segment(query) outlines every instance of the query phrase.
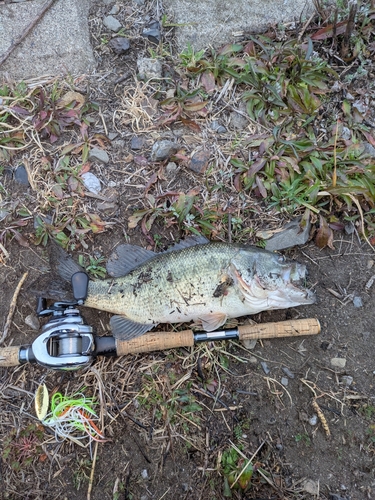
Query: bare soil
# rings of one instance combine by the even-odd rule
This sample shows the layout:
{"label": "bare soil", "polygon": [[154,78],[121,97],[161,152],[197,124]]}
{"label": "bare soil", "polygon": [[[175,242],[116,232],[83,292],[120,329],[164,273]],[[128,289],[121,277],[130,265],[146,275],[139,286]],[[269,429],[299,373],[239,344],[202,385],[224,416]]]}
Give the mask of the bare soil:
{"label": "bare soil", "polygon": [[[0,448],[12,433],[35,423],[34,394],[39,385],[44,382],[49,390],[71,395],[81,390],[98,398],[106,442],[83,449],[68,441],[57,441],[52,432],[45,428],[42,450],[34,451],[31,463],[16,470],[11,460],[1,459],[0,490],[5,499],[134,499],[226,499],[221,459],[234,445],[264,473],[255,473],[248,491],[232,490],[232,498],[267,500],[295,499],[362,500],[375,498],[375,367],[373,351],[375,314],[374,289],[366,285],[374,274],[374,254],[355,229],[351,234],[335,233],[334,248],[319,250],[312,241],[282,253],[308,265],[310,284],[314,286],[318,299],[316,304],[294,309],[260,313],[251,319],[261,323],[296,318],[318,318],[322,327],[320,335],[293,339],[265,340],[249,350],[235,342],[202,344],[192,348],[107,359],[99,358],[88,368],[74,372],[56,372],[34,365],[0,369]],[[111,224],[105,232],[92,237],[87,248],[77,252],[108,257],[115,246],[126,239],[132,243],[150,247],[150,242],[140,227],[128,229],[128,219],[135,209],[144,208],[145,185],[159,165],[149,162],[142,168],[129,158],[130,154],[149,158],[151,145],[159,138],[179,139],[189,155],[196,147],[218,148],[219,140],[206,126],[200,134],[190,131],[180,125],[166,130],[137,131],[137,123],[122,124],[116,117],[116,111],[123,109],[123,95],[133,85],[137,56],[148,53],[149,41],[138,36],[148,17],[153,18],[152,6],[142,12],[130,2],[123,2],[122,20],[132,36],[129,55],[117,56],[100,40],[107,34],[100,21],[109,9],[99,4],[92,11],[93,42],[99,62],[98,73],[86,80],[88,97],[99,103],[102,115],[92,127],[97,133],[118,132],[108,149],[112,161],[107,165],[92,164],[91,169],[104,183],[104,197],[114,188],[117,204],[110,212],[100,211],[98,198],[87,199],[87,208]],[[5,323],[14,291],[24,272],[29,273],[19,299],[6,345],[29,345],[39,333],[25,324],[25,318],[35,312],[35,296],[28,287],[49,272],[48,252],[41,246],[22,247],[14,239],[7,243],[8,258],[0,268],[1,289],[0,316]],[[206,182],[225,181],[225,174],[211,173],[209,180],[183,165],[170,177],[161,175],[150,191],[155,195],[170,191],[185,192],[191,189],[203,189]],[[274,213],[262,215],[260,206],[254,202],[252,216],[242,208],[251,200],[239,195],[234,202],[250,235],[247,241],[254,243],[256,229],[282,225],[284,216]],[[82,308],[82,314],[98,335],[109,334],[109,314]],[[155,223],[151,232],[158,235],[159,247],[164,247],[180,236],[176,227]],[[4,188],[15,198],[31,200],[36,197],[30,186],[26,190],[8,175],[4,177]],[[139,153],[130,150],[130,139],[137,134],[146,136],[148,143]],[[32,242],[33,228],[31,222],[21,233]],[[345,366],[337,368],[331,362],[335,357],[346,360]],[[228,144],[238,135],[229,125]],[[131,75],[122,82],[115,84],[127,71]],[[189,412],[186,405],[193,403],[200,406]],[[90,497],[88,491],[90,473],[93,478]],[[238,460],[238,474],[246,462]],[[226,203],[230,195],[220,193]]]}

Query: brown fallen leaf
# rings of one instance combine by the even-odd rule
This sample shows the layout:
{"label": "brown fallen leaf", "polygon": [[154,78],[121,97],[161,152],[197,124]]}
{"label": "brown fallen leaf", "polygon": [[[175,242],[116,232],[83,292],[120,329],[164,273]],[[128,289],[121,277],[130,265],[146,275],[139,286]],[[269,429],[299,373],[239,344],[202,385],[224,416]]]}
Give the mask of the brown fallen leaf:
{"label": "brown fallen leaf", "polygon": [[320,215],[320,226],[316,234],[315,239],[315,244],[320,248],[324,248],[327,246],[333,250],[335,250],[335,247],[333,245],[333,232],[331,228],[329,226],[326,220],[323,216]]}

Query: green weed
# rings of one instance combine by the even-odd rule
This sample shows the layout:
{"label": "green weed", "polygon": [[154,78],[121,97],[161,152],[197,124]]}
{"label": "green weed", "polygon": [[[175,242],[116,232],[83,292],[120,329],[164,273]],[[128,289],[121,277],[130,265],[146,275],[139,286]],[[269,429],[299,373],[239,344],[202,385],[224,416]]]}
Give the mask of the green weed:
{"label": "green weed", "polygon": [[253,473],[257,470],[258,466],[257,464],[253,465],[250,461],[243,458],[234,447],[231,447],[224,451],[221,458],[221,468],[224,478],[224,487],[223,494],[225,498],[232,498],[232,489],[246,491],[250,486]]}
{"label": "green weed", "polygon": [[296,443],[301,443],[307,445],[305,446],[310,446],[311,444],[311,440],[308,434],[304,433],[300,433],[300,434],[295,435],[295,439]]}
{"label": "green weed", "polygon": [[106,268],[100,265],[105,261],[105,258],[102,256],[96,258],[90,255],[87,261],[87,258],[81,254],[78,258],[78,262],[86,271],[90,275],[95,278],[104,278],[106,275]]}

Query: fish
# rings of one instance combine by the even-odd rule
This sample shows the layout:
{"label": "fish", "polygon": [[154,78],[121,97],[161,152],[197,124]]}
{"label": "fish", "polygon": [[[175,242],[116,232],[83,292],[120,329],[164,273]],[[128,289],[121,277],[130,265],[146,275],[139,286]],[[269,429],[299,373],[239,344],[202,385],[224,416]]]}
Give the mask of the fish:
{"label": "fish", "polygon": [[[193,322],[199,324],[205,332],[210,332],[219,328],[229,319],[255,314],[262,311],[287,308],[315,303],[315,293],[305,287],[306,266],[283,256],[257,247],[221,242],[209,242],[192,239],[184,241],[165,251],[158,253],[130,244],[119,244],[107,262],[107,271],[110,277],[106,279],[89,280],[87,297],[83,306],[113,313],[110,322],[111,329],[115,339],[128,340],[140,336],[159,324]],[[60,247],[55,247],[55,253],[53,266],[63,280],[70,281],[73,274],[83,269]]]}

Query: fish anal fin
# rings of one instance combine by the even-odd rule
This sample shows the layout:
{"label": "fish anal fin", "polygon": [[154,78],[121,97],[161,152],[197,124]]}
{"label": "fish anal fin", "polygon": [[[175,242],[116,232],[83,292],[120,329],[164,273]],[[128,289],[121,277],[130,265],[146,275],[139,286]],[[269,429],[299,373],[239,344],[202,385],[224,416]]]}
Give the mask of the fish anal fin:
{"label": "fish anal fin", "polygon": [[201,323],[203,328],[206,332],[210,332],[215,330],[219,328],[225,323],[227,319],[227,315],[221,312],[217,312],[213,313],[210,313],[199,317],[198,319]]}
{"label": "fish anal fin", "polygon": [[144,324],[135,322],[123,316],[115,315],[111,317],[110,323],[112,332],[114,337],[119,340],[123,340],[127,341],[142,335],[157,325],[155,324]]}
{"label": "fish anal fin", "polygon": [[124,276],[137,267],[154,257],[156,254],[151,251],[138,246],[128,244],[124,244],[118,246],[112,254],[109,259],[106,266],[108,274],[113,277],[119,277]]}

